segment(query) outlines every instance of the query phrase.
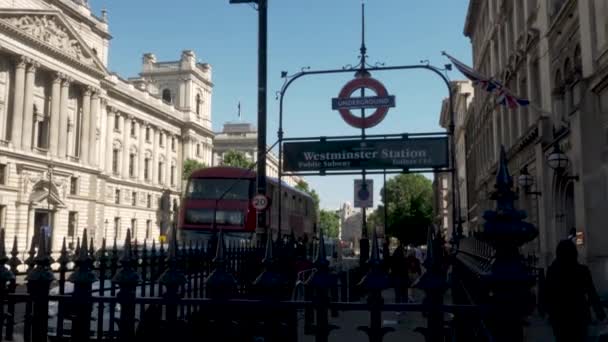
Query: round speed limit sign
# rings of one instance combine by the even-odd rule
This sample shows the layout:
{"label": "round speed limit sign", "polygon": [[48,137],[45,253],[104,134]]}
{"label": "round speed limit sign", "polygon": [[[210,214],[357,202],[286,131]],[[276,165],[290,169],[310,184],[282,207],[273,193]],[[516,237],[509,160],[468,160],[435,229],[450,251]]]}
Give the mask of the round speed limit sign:
{"label": "round speed limit sign", "polygon": [[259,211],[263,211],[264,210],[268,207],[269,200],[268,199],[265,195],[259,194],[255,196],[254,196],[252,200],[252,204],[255,209]]}

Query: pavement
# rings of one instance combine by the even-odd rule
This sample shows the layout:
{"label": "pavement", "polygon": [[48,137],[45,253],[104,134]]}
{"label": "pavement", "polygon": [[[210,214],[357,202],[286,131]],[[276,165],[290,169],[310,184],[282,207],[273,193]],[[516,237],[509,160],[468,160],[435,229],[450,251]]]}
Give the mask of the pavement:
{"label": "pavement", "polygon": [[[421,313],[415,312],[410,312],[399,314],[395,312],[386,312],[382,315],[384,327],[392,327],[395,331],[387,334],[383,342],[400,342],[404,341],[413,342],[425,342],[422,335],[414,331],[415,328],[426,326],[426,320],[422,317]],[[330,318],[330,323],[341,328],[332,331],[329,337],[330,341],[366,342],[370,341],[365,333],[356,329],[360,326],[369,326],[369,312],[365,311],[353,311],[349,312],[340,312],[338,317],[334,318]],[[315,342],[314,335],[305,335],[303,331],[303,320],[300,320],[300,328],[299,341],[304,342]],[[394,302],[393,290],[388,290],[383,293],[386,303]],[[424,295],[420,290],[414,290],[414,300],[421,301]]]}
{"label": "pavement", "polygon": [[[396,330],[390,333],[385,336],[384,342],[399,342],[403,341],[414,342],[424,342],[424,337],[420,334],[414,331],[418,327],[426,327],[426,319],[418,312],[409,312],[401,314],[394,312],[385,312],[383,315],[383,325],[387,327],[391,327]],[[369,325],[369,312],[356,311],[354,312],[341,312],[338,318],[330,318],[330,323],[338,326],[341,328],[332,331],[329,337],[329,341],[368,342],[369,340],[364,332],[357,330],[358,326]],[[553,342],[554,340],[551,328],[546,317],[542,317],[537,313],[535,313],[527,319],[528,324],[524,330],[524,342]],[[299,341],[304,342],[315,342],[314,335],[305,335],[303,331],[303,318],[300,322],[300,328]],[[387,303],[394,302],[393,290],[385,290],[383,295]],[[416,288],[413,295],[416,302],[421,302],[424,297],[424,293]],[[449,292],[447,292],[445,302],[450,303]],[[588,341],[595,341],[592,337]]]}

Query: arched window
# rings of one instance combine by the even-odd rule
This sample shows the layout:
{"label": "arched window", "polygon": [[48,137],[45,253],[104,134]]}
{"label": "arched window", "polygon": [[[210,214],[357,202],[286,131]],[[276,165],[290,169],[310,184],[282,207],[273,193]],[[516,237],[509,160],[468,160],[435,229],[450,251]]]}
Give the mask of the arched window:
{"label": "arched window", "polygon": [[572,82],[573,81],[572,76],[573,78],[573,70],[571,62],[569,58],[566,58],[565,62],[564,63],[564,79],[566,84],[568,84]]}
{"label": "arched window", "polygon": [[553,93],[552,91],[553,99],[553,107],[554,105],[553,111],[556,116],[557,121],[560,121],[563,117],[564,108],[563,107],[564,93],[564,89],[562,75],[560,71],[561,70],[557,70],[555,75],[554,82]]}
{"label": "arched window", "polygon": [[172,97],[171,90],[169,89],[164,89],[162,93],[162,97],[163,101],[167,102],[168,103],[172,103]]}
{"label": "arched window", "polygon": [[582,63],[581,50],[580,45],[577,45],[575,49],[574,56],[574,62],[573,60],[574,66],[574,72],[576,77],[579,78],[582,76]]}
{"label": "arched window", "polygon": [[197,116],[200,116],[201,112],[202,102],[201,96],[202,95],[198,94],[196,96],[196,112]]}

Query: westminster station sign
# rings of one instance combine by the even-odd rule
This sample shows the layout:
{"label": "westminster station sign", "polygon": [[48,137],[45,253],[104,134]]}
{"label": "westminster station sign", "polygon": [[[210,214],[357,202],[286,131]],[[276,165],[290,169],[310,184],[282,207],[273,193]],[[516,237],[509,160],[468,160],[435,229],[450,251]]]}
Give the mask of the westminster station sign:
{"label": "westminster station sign", "polygon": [[424,138],[390,139],[374,140],[348,140],[304,142],[289,142],[284,144],[284,171],[289,172],[328,171],[339,171],[369,169],[414,169],[443,168],[448,166],[448,142],[447,137],[426,137]]}

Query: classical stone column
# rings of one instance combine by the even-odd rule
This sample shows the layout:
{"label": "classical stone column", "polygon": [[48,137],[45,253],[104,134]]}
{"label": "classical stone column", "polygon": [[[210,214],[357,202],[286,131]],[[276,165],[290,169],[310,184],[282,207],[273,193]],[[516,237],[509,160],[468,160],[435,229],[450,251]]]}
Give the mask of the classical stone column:
{"label": "classical stone column", "polygon": [[105,170],[106,162],[108,156],[105,152],[108,144],[112,143],[106,138],[108,130],[112,128],[108,127],[107,98],[100,96],[99,118],[100,128],[99,126],[98,142],[96,148],[96,153],[97,161],[96,166],[98,166],[100,170]]}
{"label": "classical stone column", "polygon": [[58,140],[58,155],[62,158],[66,158],[68,151],[68,106],[70,79],[63,79],[61,86],[60,102],[59,121],[59,129]]}
{"label": "classical stone column", "polygon": [[159,146],[159,132],[156,128],[152,128],[153,132],[153,144],[152,177],[152,183],[157,185],[158,181],[158,169],[159,157],[158,153],[159,149],[158,144]]}
{"label": "classical stone column", "polygon": [[28,67],[26,72],[25,81],[25,87],[23,115],[22,140],[21,141],[22,148],[25,150],[30,150],[32,146],[33,117],[33,93],[35,84],[35,80],[36,70],[39,64],[35,63],[31,63]]}
{"label": "classical stone column", "polygon": [[12,123],[11,132],[11,140],[14,147],[19,149],[21,146],[21,136],[23,121],[23,110],[24,96],[25,78],[26,62],[25,58],[21,57],[16,61],[15,70],[15,81],[13,103]]}
{"label": "classical stone column", "polygon": [[116,114],[115,109],[111,108],[113,109],[107,111],[107,116],[106,139],[106,154],[105,158],[106,164],[105,169],[108,174],[112,174],[113,153],[113,137],[115,121],[115,116]]}
{"label": "classical stone column", "polygon": [[138,138],[139,147],[138,148],[138,160],[137,177],[140,182],[144,182],[144,177],[145,143],[145,134],[146,124],[142,123],[139,127]]}
{"label": "classical stone column", "polygon": [[142,164],[139,162],[141,153],[141,135],[139,129],[140,125],[138,121],[133,119],[132,123],[134,126],[134,134],[135,144],[137,147],[137,154],[135,155],[134,164],[134,169],[133,178],[137,180],[139,179],[140,169]]}
{"label": "classical stone column", "polygon": [[89,127],[85,127],[85,130],[88,129],[90,139],[88,152],[89,156],[89,164],[93,166],[99,165],[99,157],[97,154],[97,120],[99,113],[100,107],[100,103],[99,90],[92,93],[91,101],[90,116]]}
{"label": "classical stone column", "polygon": [[90,136],[90,132],[89,128],[91,120],[91,99],[92,89],[88,86],[83,93],[83,105],[82,120],[80,129],[81,133],[80,146],[76,146],[76,150],[80,152],[79,157],[80,161],[85,164],[89,164],[89,146],[92,142],[92,137]]}
{"label": "classical stone column", "polygon": [[52,156],[57,157],[59,154],[60,126],[60,116],[61,92],[62,76],[60,73],[56,73],[53,80],[51,92],[51,106],[49,139],[50,143],[49,148]]}
{"label": "classical stone column", "polygon": [[181,141],[179,135],[176,139],[177,151],[176,150],[177,156],[176,155],[177,162],[176,169],[176,173],[175,177],[176,177],[177,190],[181,192],[182,184],[182,173],[183,173],[182,169],[184,160],[183,155],[183,142]]}
{"label": "classical stone column", "polygon": [[165,134],[165,140],[166,158],[164,176],[164,180],[166,185],[171,186],[170,174],[172,158],[171,157],[172,153],[171,148],[171,135],[168,131]]}
{"label": "classical stone column", "polygon": [[123,141],[122,158],[123,156],[122,165],[122,178],[129,178],[129,152],[130,154],[129,147],[129,125],[132,118],[131,116],[127,117],[121,115],[122,121],[122,125],[121,127],[123,135]]}

